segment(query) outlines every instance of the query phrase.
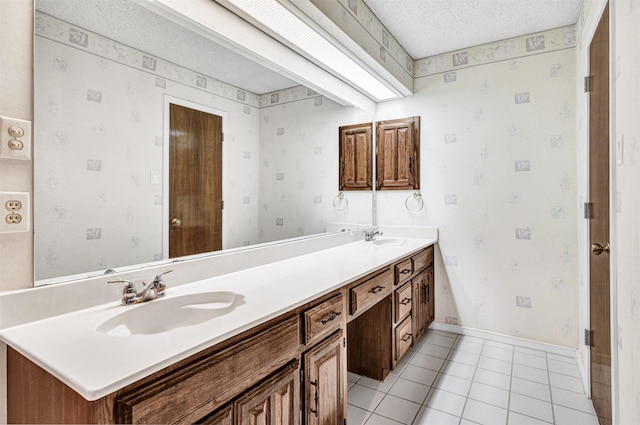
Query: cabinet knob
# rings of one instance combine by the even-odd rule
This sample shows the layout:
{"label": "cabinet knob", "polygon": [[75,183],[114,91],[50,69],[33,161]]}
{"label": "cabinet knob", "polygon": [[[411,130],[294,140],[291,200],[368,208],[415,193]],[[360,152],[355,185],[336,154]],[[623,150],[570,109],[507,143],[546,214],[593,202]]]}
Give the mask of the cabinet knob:
{"label": "cabinet knob", "polygon": [[171,226],[175,228],[180,227],[181,225],[181,220],[178,218],[173,218],[171,221]]}

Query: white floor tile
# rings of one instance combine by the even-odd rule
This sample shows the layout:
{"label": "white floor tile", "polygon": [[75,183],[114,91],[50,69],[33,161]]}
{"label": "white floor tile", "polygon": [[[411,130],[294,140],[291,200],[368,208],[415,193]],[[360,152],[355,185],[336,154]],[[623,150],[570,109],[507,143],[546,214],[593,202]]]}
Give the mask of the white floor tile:
{"label": "white floor tile", "polygon": [[514,346],[509,344],[503,343],[500,342],[487,340],[484,344],[485,346],[489,346],[498,348],[509,351],[514,351]]}
{"label": "white floor tile", "polygon": [[594,415],[595,415],[595,410],[592,401],[583,394],[559,388],[552,387],[551,390],[554,405],[559,405],[588,413]]}
{"label": "white floor tile", "polygon": [[588,414],[586,413],[561,406],[555,405],[554,407],[555,421],[556,425],[574,425],[578,424],[583,425],[599,425],[599,420],[598,422],[597,416]]}
{"label": "white floor tile", "polygon": [[367,377],[363,376],[358,380],[357,384],[382,392],[387,393],[393,385],[398,378],[398,375],[393,375],[389,374],[383,382]]}
{"label": "white floor tile", "polygon": [[550,423],[541,420],[524,415],[520,414],[516,412],[510,411],[508,418],[508,425],[547,425]]}
{"label": "white floor tile", "polygon": [[583,394],[584,389],[583,388],[582,382],[579,378],[575,378],[567,375],[559,374],[554,372],[550,372],[549,377],[551,386],[580,393]]}
{"label": "white floor tile", "polygon": [[426,342],[431,344],[443,346],[448,348],[452,347],[455,341],[455,337],[452,338],[438,334],[433,333],[428,336]]}
{"label": "white floor tile", "polygon": [[448,356],[450,349],[449,347],[445,347],[428,343],[426,343],[419,347],[418,352],[424,354],[430,355],[435,357],[444,358]]}
{"label": "white floor tile", "polygon": [[530,355],[546,358],[546,353],[543,351],[531,349],[523,347],[515,347],[515,351],[517,352],[524,353]]}
{"label": "white floor tile", "polygon": [[512,411],[536,418],[548,422],[553,422],[553,413],[551,403],[540,400],[515,393],[511,393],[509,408]]}
{"label": "white floor tile", "polygon": [[462,417],[474,422],[485,425],[505,425],[507,418],[507,410],[503,409],[484,403],[473,400],[468,400]]}
{"label": "white floor tile", "polygon": [[540,369],[547,370],[547,364],[546,357],[542,357],[535,355],[533,355],[516,350],[514,354],[514,363],[536,368]]}
{"label": "white floor tile", "polygon": [[548,402],[551,402],[550,393],[550,387],[546,384],[542,384],[532,381],[516,377],[512,377],[511,386],[511,392],[512,392],[531,397]]}
{"label": "white floor tile", "polygon": [[446,361],[440,372],[443,373],[465,379],[470,380],[473,378],[476,368],[472,366],[462,363],[451,361]]}
{"label": "white floor tile", "polygon": [[400,378],[406,379],[415,382],[431,386],[436,378],[438,374],[436,371],[409,364],[403,371],[400,375]]}
{"label": "white floor tile", "polygon": [[456,340],[453,346],[455,349],[476,354],[480,354],[482,350],[483,346],[482,342],[479,343],[474,341],[466,340]]}
{"label": "white floor tile", "polygon": [[422,404],[430,388],[430,386],[400,378],[396,381],[391,388],[388,394],[407,400],[417,403]]}
{"label": "white floor tile", "polygon": [[411,424],[420,409],[420,404],[416,403],[397,397],[388,394],[380,403],[374,412],[376,414],[394,420],[403,424]]}
{"label": "white floor tile", "polygon": [[443,411],[457,417],[461,416],[465,405],[466,398],[452,393],[437,389],[432,389],[429,393],[424,403],[428,407]]}
{"label": "white floor tile", "polygon": [[360,375],[350,372],[348,372],[347,375],[347,381],[349,382],[356,383],[361,377]]}
{"label": "white floor tile", "polygon": [[348,391],[348,403],[355,406],[368,411],[373,412],[385,395],[385,393],[378,391],[356,384]]}
{"label": "white floor tile", "polygon": [[476,366],[479,360],[480,355],[465,351],[458,350],[453,348],[449,354],[448,359],[455,362],[462,363],[472,366]]}
{"label": "white floor tile", "polygon": [[484,384],[494,386],[503,389],[508,390],[510,387],[510,383],[511,379],[510,376],[495,372],[483,369],[477,369],[473,380]]}
{"label": "white floor tile", "polygon": [[444,362],[444,359],[427,355],[420,353],[416,353],[412,359],[410,360],[409,364],[437,371],[439,371],[442,366]]}
{"label": "white floor tile", "polygon": [[433,386],[439,389],[454,393],[463,396],[467,396],[471,385],[471,381],[451,375],[443,374],[439,374],[434,383]]}
{"label": "white floor tile", "polygon": [[481,368],[508,375],[511,375],[512,371],[512,363],[510,362],[493,358],[484,356],[481,356],[479,360],[478,367]]}
{"label": "white floor tile", "polygon": [[548,362],[548,367],[549,371],[561,374],[572,376],[580,379],[580,374],[577,365],[557,360],[549,359]]}
{"label": "white floor tile", "polygon": [[553,360],[560,361],[576,365],[576,359],[571,357],[565,356],[560,355],[551,353],[547,353],[547,358]]}
{"label": "white floor tile", "polygon": [[489,345],[485,345],[483,348],[482,353],[483,356],[489,357],[502,360],[511,362],[513,357],[513,350],[507,350]]}
{"label": "white floor tile", "polygon": [[369,417],[369,418],[366,423],[366,425],[397,425],[402,423],[374,414]]}
{"label": "white floor tile", "polygon": [[426,335],[427,337],[431,335],[438,335],[450,338],[452,338],[455,340],[459,335],[460,334],[452,333],[448,332],[439,330],[429,330],[428,334]]}
{"label": "white floor tile", "polygon": [[535,368],[519,364],[513,364],[513,376],[533,381],[544,384],[548,384],[549,382],[548,372],[545,370]]}
{"label": "white floor tile", "polygon": [[460,418],[438,410],[426,407],[422,407],[412,425],[458,425]]}
{"label": "white floor tile", "polygon": [[348,414],[347,421],[349,425],[363,425],[371,414],[371,413],[365,410],[352,405],[348,405]]}
{"label": "white floor tile", "polygon": [[473,382],[469,395],[469,398],[502,408],[507,409],[509,402],[509,391],[477,382]]}

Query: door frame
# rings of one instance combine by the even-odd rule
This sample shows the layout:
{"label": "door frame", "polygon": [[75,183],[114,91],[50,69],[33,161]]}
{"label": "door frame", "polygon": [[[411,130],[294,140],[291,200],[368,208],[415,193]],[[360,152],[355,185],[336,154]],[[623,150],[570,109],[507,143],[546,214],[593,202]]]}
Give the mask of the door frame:
{"label": "door frame", "polygon": [[[222,118],[222,133],[225,133],[228,114],[227,111],[216,109],[212,107],[184,99],[165,94],[163,98],[163,183],[162,240],[162,253],[163,259],[169,259],[169,204],[168,199],[169,193],[169,156],[170,124],[170,104],[174,104],[196,110],[219,116]],[[226,151],[223,137],[222,147],[222,198],[224,203],[226,192]],[[226,244],[228,240],[228,230],[224,227],[227,222],[227,208],[222,208],[222,249],[226,249]]]}
{"label": "door frame", "polygon": [[[610,321],[611,377],[611,404],[612,424],[616,425],[618,421],[619,400],[618,393],[618,330],[616,325],[617,311],[617,274],[616,265],[617,261],[616,214],[616,150],[617,152],[615,125],[615,40],[614,36],[615,2],[608,0],[599,5],[599,10],[594,13],[596,17],[585,40],[589,41],[582,47],[586,50],[585,61],[586,75],[590,75],[590,56],[589,47],[593,41],[597,26],[601,19],[606,5],[609,4],[609,149],[609,242],[612,247],[609,254],[610,264]],[[584,296],[586,300],[585,304],[584,323],[590,327],[590,270],[590,240],[589,222],[585,219],[582,226],[585,236],[586,243],[581,252],[585,260],[583,272],[585,277]],[[590,188],[589,181],[589,129],[591,124],[589,116],[590,106],[589,96],[585,96],[586,150],[586,158],[584,179],[587,198],[585,202],[589,201],[588,197]],[[585,362],[582,368],[586,395],[591,399],[590,348],[587,348]],[[580,329],[579,344],[583,344],[583,338]],[[577,76],[580,81],[581,76]]]}

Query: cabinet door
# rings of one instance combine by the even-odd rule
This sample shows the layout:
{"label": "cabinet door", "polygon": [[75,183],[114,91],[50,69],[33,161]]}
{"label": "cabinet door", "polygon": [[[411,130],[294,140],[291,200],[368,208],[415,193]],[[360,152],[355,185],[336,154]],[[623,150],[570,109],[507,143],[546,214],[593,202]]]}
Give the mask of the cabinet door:
{"label": "cabinet door", "polygon": [[428,283],[425,272],[422,272],[412,280],[413,300],[412,321],[413,319],[413,334],[416,341],[426,332],[428,318],[429,314],[427,300]]}
{"label": "cabinet door", "polygon": [[305,395],[304,396],[306,425],[335,425],[344,423],[345,413],[346,376],[345,343],[342,330],[339,330],[326,340],[304,354]]}
{"label": "cabinet door", "polygon": [[434,271],[433,266],[424,271],[426,282],[426,303],[428,306],[427,322],[426,323],[425,330],[435,319],[435,294],[434,275]]}
{"label": "cabinet door", "polygon": [[228,404],[215,412],[196,422],[199,425],[233,425],[233,404]]}
{"label": "cabinet door", "polygon": [[339,190],[371,190],[372,186],[372,160],[371,156],[372,148],[372,123],[367,123],[340,127],[339,132],[339,159],[340,163],[339,180]]}
{"label": "cabinet door", "polygon": [[235,425],[296,425],[300,424],[299,403],[300,396],[299,373],[299,362],[296,360],[253,389],[246,393],[234,402]]}
{"label": "cabinet door", "polygon": [[420,182],[419,175],[419,116],[408,118],[376,122],[376,135],[377,139],[376,150],[377,178],[376,189],[406,190],[419,189]]}

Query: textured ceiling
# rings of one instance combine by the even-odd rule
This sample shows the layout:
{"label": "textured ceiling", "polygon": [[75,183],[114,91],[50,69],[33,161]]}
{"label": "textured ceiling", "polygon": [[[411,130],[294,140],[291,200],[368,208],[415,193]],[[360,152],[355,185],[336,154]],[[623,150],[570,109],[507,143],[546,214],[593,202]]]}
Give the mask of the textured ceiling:
{"label": "textured ceiling", "polygon": [[[577,21],[583,0],[363,0],[414,59],[418,59],[477,45],[573,24]],[[137,4],[139,0],[36,0],[36,8],[44,12],[117,41],[257,94],[262,94],[298,85],[299,84],[249,60],[237,53],[222,47],[187,29],[156,15],[149,10]]]}
{"label": "textured ceiling", "polygon": [[582,0],[363,0],[413,59],[418,59],[465,48],[574,24],[577,22],[582,5]]}

